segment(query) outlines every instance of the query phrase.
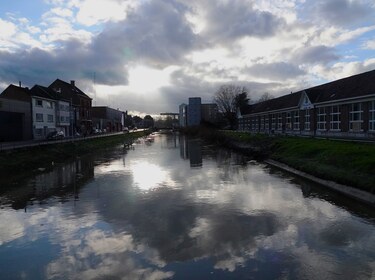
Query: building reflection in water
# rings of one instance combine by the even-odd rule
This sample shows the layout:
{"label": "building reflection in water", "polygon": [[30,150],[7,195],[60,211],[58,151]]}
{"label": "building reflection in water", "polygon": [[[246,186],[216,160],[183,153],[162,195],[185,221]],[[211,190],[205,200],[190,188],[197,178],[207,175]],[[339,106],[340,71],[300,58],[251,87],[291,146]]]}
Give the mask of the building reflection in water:
{"label": "building reflection in water", "polygon": [[60,202],[64,202],[70,200],[72,196],[75,200],[79,200],[79,189],[94,177],[94,162],[89,158],[84,159],[78,159],[70,163],[53,166],[52,170],[36,175],[25,181],[17,182],[16,185],[8,183],[1,183],[5,186],[0,194],[1,197],[0,204],[10,204],[12,208],[16,210],[21,209],[25,209],[27,212],[27,205],[37,202],[42,204],[51,197],[58,198]]}
{"label": "building reflection in water", "polygon": [[190,167],[194,168],[201,167],[202,167],[203,163],[202,162],[202,145],[201,140],[197,139],[189,139],[183,136],[181,137],[180,138],[180,154],[181,158],[190,160]]}

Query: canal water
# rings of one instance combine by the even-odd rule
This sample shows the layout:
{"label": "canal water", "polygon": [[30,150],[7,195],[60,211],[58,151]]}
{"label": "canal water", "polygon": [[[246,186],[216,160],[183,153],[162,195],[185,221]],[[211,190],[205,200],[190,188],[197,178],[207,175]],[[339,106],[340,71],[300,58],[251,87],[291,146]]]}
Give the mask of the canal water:
{"label": "canal water", "polygon": [[2,178],[0,192],[0,279],[263,279],[375,279],[375,228],[374,211],[352,201],[328,192],[315,185],[235,153],[205,144],[201,141],[174,135],[156,134],[153,139],[141,139],[129,149],[118,147],[62,164],[56,160],[49,169],[28,178]]}

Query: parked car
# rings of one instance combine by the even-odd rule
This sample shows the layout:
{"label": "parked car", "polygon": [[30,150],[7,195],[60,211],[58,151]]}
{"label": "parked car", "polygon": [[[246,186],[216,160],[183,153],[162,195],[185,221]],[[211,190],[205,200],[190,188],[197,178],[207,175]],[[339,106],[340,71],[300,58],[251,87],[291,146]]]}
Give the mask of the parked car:
{"label": "parked car", "polygon": [[48,133],[46,137],[47,140],[56,140],[63,139],[65,136],[63,131],[53,131],[49,133]]}
{"label": "parked car", "polygon": [[123,129],[123,133],[128,133],[129,131],[128,127],[124,127]]}

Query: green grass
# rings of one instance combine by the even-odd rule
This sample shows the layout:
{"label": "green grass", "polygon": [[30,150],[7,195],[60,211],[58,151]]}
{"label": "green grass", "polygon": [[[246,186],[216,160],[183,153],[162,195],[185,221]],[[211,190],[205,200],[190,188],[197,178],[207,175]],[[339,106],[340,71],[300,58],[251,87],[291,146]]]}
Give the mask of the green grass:
{"label": "green grass", "polygon": [[270,137],[263,135],[252,135],[248,133],[236,132],[223,132],[226,136],[235,141],[240,141],[261,147],[269,150],[267,154],[270,158],[286,164],[297,169],[316,176],[323,179],[332,180],[339,183],[359,188],[370,192],[375,193],[375,144],[369,143],[352,142],[333,140],[325,140],[309,138],[289,137]]}
{"label": "green grass", "polygon": [[298,169],[319,177],[325,179],[333,180],[340,183],[360,188],[375,193],[375,145],[366,143],[337,141],[331,140],[310,139],[285,137],[275,139],[271,158],[287,164]]}
{"label": "green grass", "polygon": [[63,143],[55,143],[48,145],[39,146],[0,152],[0,174],[10,174],[27,173],[38,168],[51,166],[51,162],[59,163],[73,158],[109,148],[124,143],[124,142],[144,136],[148,132],[144,131],[124,134],[98,138],[87,139],[83,141],[78,141]]}

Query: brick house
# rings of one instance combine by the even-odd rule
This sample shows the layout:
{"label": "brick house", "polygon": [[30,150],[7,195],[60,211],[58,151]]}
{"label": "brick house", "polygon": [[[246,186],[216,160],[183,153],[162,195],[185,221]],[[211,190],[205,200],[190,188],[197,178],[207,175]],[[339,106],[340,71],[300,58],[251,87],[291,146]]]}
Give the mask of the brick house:
{"label": "brick house", "polygon": [[48,88],[52,89],[57,93],[61,95],[65,100],[70,100],[72,108],[71,123],[74,133],[78,132],[84,135],[92,133],[92,99],[76,86],[74,80],[68,83],[57,78]]}
{"label": "brick house", "polygon": [[256,104],[250,105],[242,111],[238,119],[238,130],[247,131],[258,133],[269,133],[295,135],[317,136],[331,138],[375,139],[375,70],[341,79],[328,83],[272,99]]}

